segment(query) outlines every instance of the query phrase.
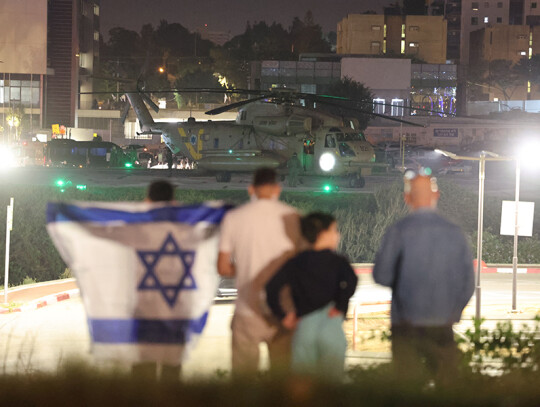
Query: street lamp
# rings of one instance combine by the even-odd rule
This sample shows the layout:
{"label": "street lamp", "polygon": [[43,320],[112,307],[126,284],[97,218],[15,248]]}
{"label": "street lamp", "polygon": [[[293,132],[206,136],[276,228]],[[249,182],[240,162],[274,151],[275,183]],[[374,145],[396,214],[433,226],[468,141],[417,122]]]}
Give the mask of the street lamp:
{"label": "street lamp", "polygon": [[456,160],[477,161],[479,162],[479,188],[478,211],[477,242],[477,260],[475,282],[475,287],[476,307],[475,318],[480,321],[481,315],[481,270],[482,266],[481,262],[482,256],[482,245],[483,223],[484,194],[485,192],[484,186],[485,176],[485,165],[486,161],[508,161],[512,158],[500,157],[498,154],[486,151],[482,151],[479,157],[462,156],[443,150],[437,149],[434,151]]}

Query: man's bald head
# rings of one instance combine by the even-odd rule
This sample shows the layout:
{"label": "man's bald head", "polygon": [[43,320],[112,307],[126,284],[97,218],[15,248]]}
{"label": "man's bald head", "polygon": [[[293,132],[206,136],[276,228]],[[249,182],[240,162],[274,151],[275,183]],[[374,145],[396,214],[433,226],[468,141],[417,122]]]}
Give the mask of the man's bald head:
{"label": "man's bald head", "polygon": [[419,175],[411,180],[405,180],[405,189],[404,198],[405,202],[413,211],[422,208],[436,208],[439,197],[439,193],[436,181],[435,179],[428,176],[423,176]]}

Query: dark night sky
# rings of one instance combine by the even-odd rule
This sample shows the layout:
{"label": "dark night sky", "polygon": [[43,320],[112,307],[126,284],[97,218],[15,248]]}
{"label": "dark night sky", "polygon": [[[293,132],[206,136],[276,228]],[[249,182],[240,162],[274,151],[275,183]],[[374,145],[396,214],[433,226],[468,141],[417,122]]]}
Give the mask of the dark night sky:
{"label": "dark night sky", "polygon": [[274,21],[282,24],[286,29],[291,24],[293,17],[297,16],[302,19],[308,9],[313,12],[315,22],[322,26],[324,32],[336,31],[337,22],[350,13],[360,13],[369,9],[381,12],[383,6],[395,2],[390,0],[188,0],[102,0],[100,12],[101,33],[107,38],[109,29],[118,26],[139,31],[144,23],[158,24],[162,18],[171,23],[178,22],[192,31],[207,24],[210,31],[230,31],[233,36],[244,32],[247,22],[265,21],[270,24]]}

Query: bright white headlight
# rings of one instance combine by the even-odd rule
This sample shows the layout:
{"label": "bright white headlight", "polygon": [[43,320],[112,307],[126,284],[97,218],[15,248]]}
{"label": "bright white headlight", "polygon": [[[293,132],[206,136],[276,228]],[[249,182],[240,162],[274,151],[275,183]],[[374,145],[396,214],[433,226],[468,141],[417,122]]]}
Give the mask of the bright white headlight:
{"label": "bright white headlight", "polygon": [[326,172],[330,171],[335,167],[336,161],[334,154],[327,152],[328,153],[324,153],[320,156],[319,163],[321,170],[325,171]]}
{"label": "bright white headlight", "polygon": [[15,158],[14,154],[12,150],[6,146],[0,146],[0,168],[7,168],[11,167],[15,165]]}

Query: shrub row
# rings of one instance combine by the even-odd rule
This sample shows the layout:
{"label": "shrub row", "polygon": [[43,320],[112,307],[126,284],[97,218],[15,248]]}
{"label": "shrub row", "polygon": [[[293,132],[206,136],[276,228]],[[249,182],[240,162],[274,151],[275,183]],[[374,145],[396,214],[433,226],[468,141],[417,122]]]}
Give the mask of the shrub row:
{"label": "shrub row", "polygon": [[[46,202],[58,200],[118,201],[138,201],[144,198],[145,188],[120,188],[94,187],[82,192],[71,188],[62,193],[57,188],[37,186],[11,186],[0,191],[0,205],[7,205],[11,196],[15,197],[14,229],[11,235],[10,268],[10,285],[20,284],[26,278],[42,281],[60,278],[65,271],[65,265],[57,253],[46,231],[45,212]],[[386,228],[407,212],[402,200],[401,185],[393,184],[380,189],[373,194],[337,194],[285,192],[282,197],[284,201],[294,206],[304,213],[316,210],[332,212],[337,217],[342,235],[341,250],[354,262],[371,262]],[[441,190],[440,212],[461,226],[470,239],[474,253],[476,243],[477,207],[477,195],[448,182],[440,183]],[[484,260],[488,262],[511,262],[513,237],[498,235],[501,208],[500,199],[487,199],[485,211]],[[179,202],[192,203],[218,199],[237,204],[247,201],[246,191],[215,191],[177,190],[176,197]],[[520,263],[540,263],[540,240],[537,235],[532,238],[521,238],[519,246]],[[5,234],[0,232],[0,264],[4,264]],[[5,230],[5,217],[0,207],[0,230]],[[3,273],[0,273],[0,285],[3,284]],[[538,231],[539,224],[535,224],[534,230]]]}

